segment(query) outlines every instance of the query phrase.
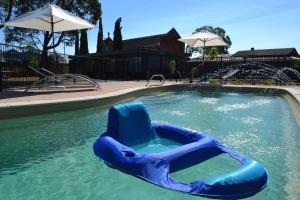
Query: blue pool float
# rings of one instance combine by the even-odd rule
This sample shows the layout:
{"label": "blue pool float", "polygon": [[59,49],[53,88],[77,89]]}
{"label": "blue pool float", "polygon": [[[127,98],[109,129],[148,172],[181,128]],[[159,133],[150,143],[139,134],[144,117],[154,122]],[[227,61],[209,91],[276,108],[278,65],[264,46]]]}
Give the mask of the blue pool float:
{"label": "blue pool float", "polygon": [[[253,195],[265,188],[268,181],[268,174],[262,165],[219,143],[217,140],[206,134],[192,130],[164,123],[152,123],[144,105],[140,102],[132,102],[113,106],[109,112],[107,131],[97,139],[93,146],[95,154],[105,162],[108,166],[116,169],[167,189],[178,191],[183,193],[205,197],[223,199],[230,199],[245,198]],[[170,173],[184,169],[200,163],[223,153],[226,153],[241,163],[241,167],[229,173],[200,180],[188,183],[183,183],[178,181],[171,177]],[[130,147],[146,143],[152,140],[157,136],[178,142],[183,145],[166,151],[156,153],[138,153]]]}

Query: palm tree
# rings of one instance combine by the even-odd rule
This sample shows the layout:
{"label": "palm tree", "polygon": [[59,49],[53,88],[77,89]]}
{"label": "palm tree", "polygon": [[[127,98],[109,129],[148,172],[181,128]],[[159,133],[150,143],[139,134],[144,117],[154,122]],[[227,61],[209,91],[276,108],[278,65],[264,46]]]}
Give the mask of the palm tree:
{"label": "palm tree", "polygon": [[208,56],[209,56],[211,60],[213,60],[219,55],[219,51],[218,48],[214,47],[213,47],[209,49]]}

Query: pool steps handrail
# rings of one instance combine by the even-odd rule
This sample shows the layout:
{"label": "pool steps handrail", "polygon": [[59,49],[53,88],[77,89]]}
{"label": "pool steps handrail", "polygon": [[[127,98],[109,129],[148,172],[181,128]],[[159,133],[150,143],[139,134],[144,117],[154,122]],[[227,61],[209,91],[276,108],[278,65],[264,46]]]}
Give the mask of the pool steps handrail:
{"label": "pool steps handrail", "polygon": [[[151,76],[151,77],[147,82],[146,87],[156,86],[160,86],[164,84],[165,82],[165,78],[163,74],[155,74]],[[159,77],[163,80],[161,80],[162,82],[158,84],[154,84],[150,85],[150,82],[155,78],[156,78]]]}
{"label": "pool steps handrail", "polygon": [[182,76],[180,71],[178,70],[175,72],[178,74],[180,82],[182,81]]}

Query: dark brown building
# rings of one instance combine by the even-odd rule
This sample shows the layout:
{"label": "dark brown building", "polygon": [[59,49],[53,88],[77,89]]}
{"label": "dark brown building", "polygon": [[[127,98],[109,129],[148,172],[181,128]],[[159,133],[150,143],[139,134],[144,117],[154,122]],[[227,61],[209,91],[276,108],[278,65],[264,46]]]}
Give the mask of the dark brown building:
{"label": "dark brown building", "polygon": [[251,50],[247,50],[239,51],[232,55],[234,57],[252,58],[267,57],[294,57],[292,56],[298,57],[299,55],[296,49],[294,48],[286,48],[268,49],[263,49],[255,50],[253,47]]}
{"label": "dark brown building", "polygon": [[232,55],[233,59],[237,59],[244,63],[249,62],[259,62],[264,63],[277,67],[281,68],[282,67],[294,67],[295,63],[295,57],[299,57],[299,55],[296,49],[294,48],[286,48],[266,49],[257,49],[251,48],[251,50],[247,50],[239,51]]}
{"label": "dark brown building", "polygon": [[124,45],[122,50],[112,50],[112,39],[109,37],[104,40],[104,51],[100,53],[89,54],[84,60],[83,56],[79,61],[77,57],[72,57],[73,61],[71,61],[70,68],[71,72],[85,74],[94,77],[108,79],[147,79],[154,74],[162,74],[168,77],[171,75],[171,65],[175,65],[176,69],[182,73],[184,73],[185,57],[184,50],[185,52],[185,44],[177,40],[181,37],[176,30],[173,28],[166,33],[162,34],[124,40],[123,41]]}

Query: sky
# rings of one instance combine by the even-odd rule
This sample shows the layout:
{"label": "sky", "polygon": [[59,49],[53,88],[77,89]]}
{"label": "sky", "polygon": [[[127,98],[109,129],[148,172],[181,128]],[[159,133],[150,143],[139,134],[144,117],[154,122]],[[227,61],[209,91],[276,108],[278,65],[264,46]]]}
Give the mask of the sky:
{"label": "sky", "polygon": [[[288,48],[295,47],[300,54],[300,0],[221,0],[125,0],[101,0],[103,12],[103,18],[104,38],[108,37],[106,32],[110,32],[112,37],[115,22],[118,17],[122,17],[122,29],[123,39],[126,39],[164,33],[169,31],[173,26],[182,37],[191,35],[196,28],[206,25],[217,26],[224,28],[226,32],[230,36],[232,43],[229,53],[234,53],[239,50],[247,50],[254,46],[255,49],[276,48]],[[96,51],[96,47],[98,27],[88,31],[89,49],[91,53]],[[66,49],[67,54],[73,54],[75,47]],[[63,51],[62,44],[58,49],[59,53]],[[0,42],[4,41],[3,33],[1,36]]]}

